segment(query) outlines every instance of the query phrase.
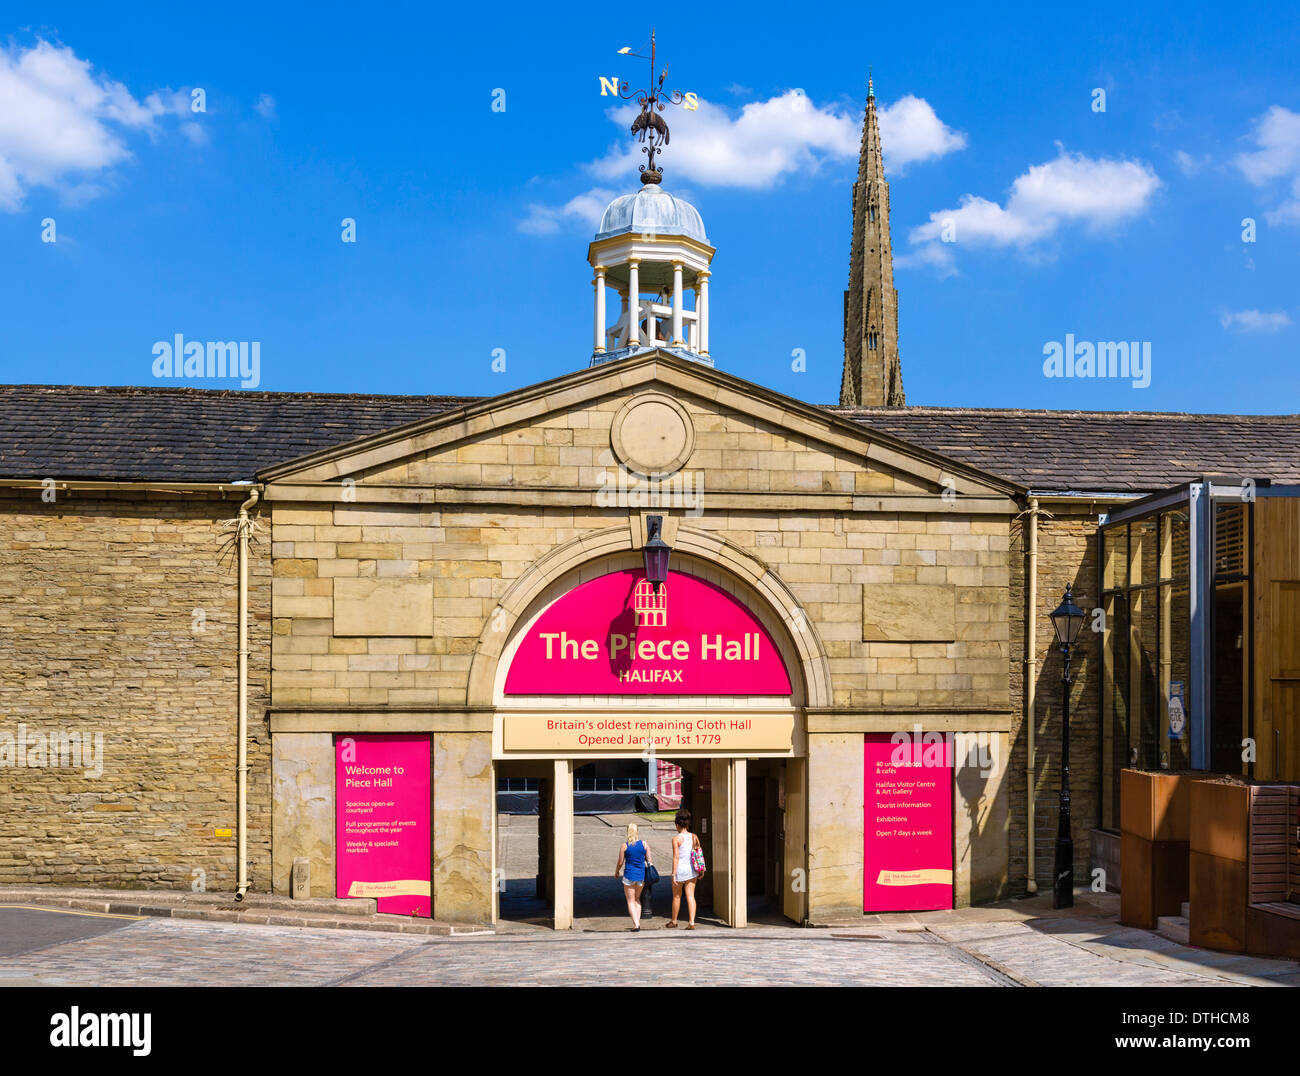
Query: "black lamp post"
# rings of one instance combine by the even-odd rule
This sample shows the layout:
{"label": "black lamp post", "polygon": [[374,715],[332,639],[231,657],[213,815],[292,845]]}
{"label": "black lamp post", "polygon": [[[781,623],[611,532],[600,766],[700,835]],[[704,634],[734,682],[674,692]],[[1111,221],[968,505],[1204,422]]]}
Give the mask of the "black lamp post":
{"label": "black lamp post", "polygon": [[1074,882],[1069,779],[1069,731],[1070,653],[1082,627],[1086,613],[1072,601],[1071,585],[1067,584],[1063,600],[1060,606],[1050,614],[1058,643],[1063,653],[1063,684],[1061,782],[1059,798],[1058,831],[1055,846],[1054,908],[1072,907]]}
{"label": "black lamp post", "polygon": [[643,550],[646,577],[656,593],[661,585],[666,581],[671,548],[661,536],[663,517],[659,515],[651,515],[646,518],[648,539]]}

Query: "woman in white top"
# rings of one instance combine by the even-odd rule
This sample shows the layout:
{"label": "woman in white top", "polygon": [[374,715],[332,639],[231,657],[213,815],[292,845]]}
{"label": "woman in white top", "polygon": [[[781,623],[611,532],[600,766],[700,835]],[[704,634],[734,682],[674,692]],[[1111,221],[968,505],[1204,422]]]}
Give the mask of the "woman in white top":
{"label": "woman in white top", "polygon": [[676,928],[683,892],[686,897],[689,916],[687,929],[695,929],[696,906],[695,889],[698,876],[691,862],[692,851],[699,846],[699,840],[690,830],[691,812],[683,807],[676,813],[675,820],[677,833],[672,840],[672,861],[674,866],[672,880],[672,908],[671,919],[665,926],[669,928]]}

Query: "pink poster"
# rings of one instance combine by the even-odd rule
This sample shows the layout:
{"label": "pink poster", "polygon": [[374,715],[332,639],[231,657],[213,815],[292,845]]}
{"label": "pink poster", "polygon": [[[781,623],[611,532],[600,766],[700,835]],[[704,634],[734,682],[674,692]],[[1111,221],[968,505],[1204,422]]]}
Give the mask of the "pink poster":
{"label": "pink poster", "polygon": [[916,732],[896,734],[866,734],[864,752],[864,912],[876,912],[948,909],[953,907],[953,757],[951,738],[939,733]]}
{"label": "pink poster", "polygon": [[378,912],[431,917],[431,826],[430,740],[427,735],[374,734],[336,736],[336,825],[337,897],[376,897]]}
{"label": "pink poster", "polygon": [[682,793],[683,771],[679,766],[662,760],[656,760],[657,770],[657,802],[660,810],[670,810],[680,807],[682,803]]}
{"label": "pink poster", "polygon": [[513,658],[505,684],[505,694],[566,695],[651,694],[658,695],[789,695],[792,689],[785,665],[770,633],[743,603],[714,584],[682,572],[672,572],[656,592],[638,569],[613,572],[581,584],[558,599],[531,626]]}

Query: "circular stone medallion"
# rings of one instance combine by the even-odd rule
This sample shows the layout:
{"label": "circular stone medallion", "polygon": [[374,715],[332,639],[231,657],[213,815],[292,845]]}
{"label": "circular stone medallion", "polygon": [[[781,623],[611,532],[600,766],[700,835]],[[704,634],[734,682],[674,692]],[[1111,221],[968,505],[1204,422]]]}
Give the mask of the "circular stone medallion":
{"label": "circular stone medallion", "polygon": [[629,470],[649,478],[661,478],[673,474],[686,464],[694,448],[695,432],[689,413],[677,401],[661,393],[650,392],[640,394],[625,402],[614,417],[611,429],[612,449],[617,459]]}

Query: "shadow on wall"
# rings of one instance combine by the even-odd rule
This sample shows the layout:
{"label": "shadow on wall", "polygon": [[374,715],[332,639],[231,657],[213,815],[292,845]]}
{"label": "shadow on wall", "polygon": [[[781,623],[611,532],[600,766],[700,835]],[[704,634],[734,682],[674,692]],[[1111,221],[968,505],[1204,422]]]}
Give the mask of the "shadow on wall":
{"label": "shadow on wall", "polygon": [[[969,739],[964,756],[955,756],[953,760],[956,774],[956,793],[965,808],[968,821],[968,865],[970,873],[970,901],[974,903],[1002,899],[1008,895],[1008,880],[1005,875],[1006,851],[1005,817],[999,819],[995,796],[990,794],[989,781],[997,777],[997,757],[988,753],[993,735]],[[979,871],[980,865],[996,863],[995,878],[981,877]]]}
{"label": "shadow on wall", "polygon": [[[1089,615],[1071,655],[1070,750],[1071,830],[1074,843],[1075,880],[1082,884],[1088,880],[1090,865],[1089,833],[1098,823],[1100,717],[1098,678],[1101,674],[1101,633],[1094,630],[1093,611],[1098,608],[1096,518],[1063,518],[1040,522],[1036,610],[1021,604],[1026,616],[1037,618],[1034,712],[1027,718],[1034,721],[1035,741],[1032,780],[1034,792],[1035,879],[1040,892],[1052,886],[1054,849],[1059,811],[1063,658],[1048,614],[1058,605],[1068,582],[1075,601]],[[1022,721],[1011,745],[1011,847],[1012,859],[1027,865],[1026,768],[1028,757],[1028,722]],[[1011,879],[1011,891],[1024,892],[1027,879],[1024,869]],[[1017,664],[1023,658],[1027,636],[1022,634],[1011,655]],[[1025,699],[1023,694],[1011,704],[1022,709]],[[1028,586],[1024,588],[1023,602],[1028,602]]]}

